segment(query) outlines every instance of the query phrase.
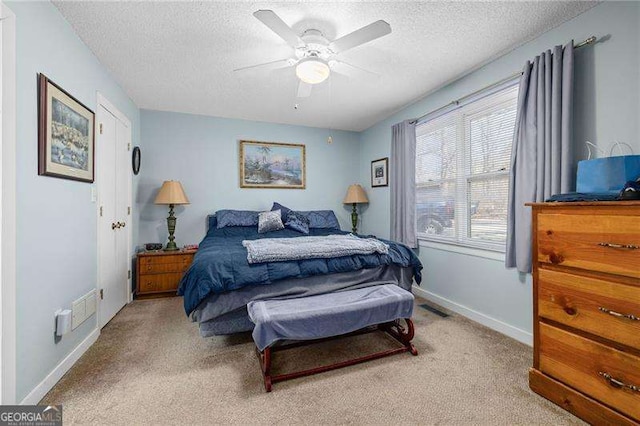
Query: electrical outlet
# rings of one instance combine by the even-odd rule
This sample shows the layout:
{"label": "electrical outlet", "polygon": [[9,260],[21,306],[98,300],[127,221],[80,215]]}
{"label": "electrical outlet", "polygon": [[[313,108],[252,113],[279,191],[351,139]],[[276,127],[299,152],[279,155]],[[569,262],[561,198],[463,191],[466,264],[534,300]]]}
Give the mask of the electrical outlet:
{"label": "electrical outlet", "polygon": [[73,302],[72,307],[72,330],[76,329],[81,323],[85,321],[86,317],[86,307],[85,298],[83,297]]}

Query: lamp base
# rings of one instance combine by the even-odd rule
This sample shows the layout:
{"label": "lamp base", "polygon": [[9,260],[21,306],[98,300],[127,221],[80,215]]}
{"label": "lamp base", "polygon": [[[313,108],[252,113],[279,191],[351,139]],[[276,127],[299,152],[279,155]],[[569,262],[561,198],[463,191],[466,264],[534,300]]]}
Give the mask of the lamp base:
{"label": "lamp base", "polygon": [[174,205],[170,203],[169,208],[169,215],[167,219],[168,232],[169,234],[167,246],[162,250],[167,251],[175,251],[180,250],[174,240],[175,239],[174,235],[176,223],[176,218],[174,215]]}
{"label": "lamp base", "polygon": [[163,248],[163,251],[178,251],[179,249],[175,242],[171,241],[173,242],[169,242],[165,248]]}
{"label": "lamp base", "polygon": [[358,215],[356,207],[356,203],[353,203],[353,207],[351,215],[352,221],[352,231],[355,235],[357,232]]}

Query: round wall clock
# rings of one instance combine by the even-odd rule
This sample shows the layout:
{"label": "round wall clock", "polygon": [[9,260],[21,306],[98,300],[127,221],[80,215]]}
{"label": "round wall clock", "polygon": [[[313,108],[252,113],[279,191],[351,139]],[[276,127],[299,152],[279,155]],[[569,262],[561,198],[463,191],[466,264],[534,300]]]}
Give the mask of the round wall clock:
{"label": "round wall clock", "polygon": [[132,168],[134,175],[138,175],[140,169],[141,159],[141,153],[140,148],[136,146],[136,147],[133,148],[132,157]]}

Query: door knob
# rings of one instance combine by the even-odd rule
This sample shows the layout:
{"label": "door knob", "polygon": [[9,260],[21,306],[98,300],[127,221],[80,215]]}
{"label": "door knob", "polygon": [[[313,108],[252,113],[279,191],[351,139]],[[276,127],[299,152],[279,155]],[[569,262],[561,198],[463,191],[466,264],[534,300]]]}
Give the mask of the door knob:
{"label": "door knob", "polygon": [[112,230],[115,230],[118,226],[117,227],[116,223],[112,223],[111,226]]}
{"label": "door knob", "polygon": [[126,224],[125,222],[121,222],[120,225],[120,226],[124,228]]}

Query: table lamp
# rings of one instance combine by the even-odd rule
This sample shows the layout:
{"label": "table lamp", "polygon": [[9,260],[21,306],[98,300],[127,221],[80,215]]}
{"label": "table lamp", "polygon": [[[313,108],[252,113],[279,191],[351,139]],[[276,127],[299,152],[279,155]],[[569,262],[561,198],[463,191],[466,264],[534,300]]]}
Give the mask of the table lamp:
{"label": "table lamp", "polygon": [[169,215],[167,219],[167,223],[169,235],[167,246],[163,249],[166,251],[174,251],[179,250],[174,240],[175,240],[174,234],[177,219],[174,215],[174,206],[188,204],[190,203],[179,181],[165,181],[164,182],[157,195],[154,202],[156,204],[169,205]]}
{"label": "table lamp", "polygon": [[368,199],[365,192],[361,185],[357,184],[353,184],[348,187],[346,195],[343,201],[344,204],[353,204],[353,209],[351,214],[352,220],[352,232],[357,233],[358,214],[357,211],[356,204],[364,203],[368,203]]}

